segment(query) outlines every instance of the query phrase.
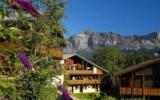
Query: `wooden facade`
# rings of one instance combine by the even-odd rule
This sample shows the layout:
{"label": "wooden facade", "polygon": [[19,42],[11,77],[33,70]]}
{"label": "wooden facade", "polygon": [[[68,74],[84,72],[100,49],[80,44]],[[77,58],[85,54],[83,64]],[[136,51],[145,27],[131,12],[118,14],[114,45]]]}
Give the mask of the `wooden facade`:
{"label": "wooden facade", "polygon": [[68,90],[73,93],[86,92],[95,92],[99,91],[100,81],[103,75],[107,73],[107,71],[98,66],[85,58],[79,55],[75,54],[65,54],[64,56],[64,60],[62,62],[64,63],[60,63],[64,66],[66,77],[67,75],[67,79],[63,82],[67,82],[68,86]]}
{"label": "wooden facade", "polygon": [[156,59],[147,61],[135,66],[131,67],[128,68],[120,72],[116,73],[116,74],[119,78],[120,81],[119,90],[120,95],[124,95],[139,96],[160,96],[160,64],[160,58]]}

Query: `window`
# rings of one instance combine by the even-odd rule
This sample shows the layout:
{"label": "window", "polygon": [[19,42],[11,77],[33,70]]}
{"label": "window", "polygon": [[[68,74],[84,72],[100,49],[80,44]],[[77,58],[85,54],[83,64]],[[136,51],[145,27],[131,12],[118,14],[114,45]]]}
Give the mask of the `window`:
{"label": "window", "polygon": [[135,83],[136,87],[142,87],[142,80],[140,79],[136,79]]}
{"label": "window", "polygon": [[121,85],[125,87],[129,87],[130,85],[130,81],[129,77],[123,77],[121,81]]}
{"label": "window", "polygon": [[142,71],[138,71],[134,74],[137,76],[142,76],[143,75]]}
{"label": "window", "polygon": [[145,80],[145,87],[152,87],[153,85],[153,80]]}
{"label": "window", "polygon": [[152,75],[152,67],[150,68],[145,69],[145,75]]}

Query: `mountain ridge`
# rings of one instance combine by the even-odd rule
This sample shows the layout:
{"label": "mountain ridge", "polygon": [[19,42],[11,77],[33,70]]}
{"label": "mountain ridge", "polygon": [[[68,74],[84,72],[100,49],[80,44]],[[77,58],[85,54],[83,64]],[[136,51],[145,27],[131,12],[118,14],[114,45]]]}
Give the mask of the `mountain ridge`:
{"label": "mountain ridge", "polygon": [[124,36],[120,34],[112,32],[93,32],[90,30],[86,30],[75,35],[66,40],[67,42],[67,46],[64,50],[64,53],[77,53],[89,59],[92,59],[94,51],[98,48],[105,47],[109,45],[115,46],[125,54],[127,55],[140,53],[144,53],[148,55],[155,56],[155,54],[159,56],[160,54],[160,32],[154,32],[143,35],[136,35]]}
{"label": "mountain ridge", "polygon": [[121,50],[134,50],[145,49],[149,49],[160,48],[160,32],[155,32],[149,33],[145,35],[137,36],[139,35],[128,36],[124,36],[117,33],[111,32],[99,32],[86,31],[82,32],[73,36],[72,36],[67,40],[68,42],[67,48],[72,49],[76,51],[82,49],[95,49],[100,47],[104,47],[108,45],[112,45],[116,46]]}

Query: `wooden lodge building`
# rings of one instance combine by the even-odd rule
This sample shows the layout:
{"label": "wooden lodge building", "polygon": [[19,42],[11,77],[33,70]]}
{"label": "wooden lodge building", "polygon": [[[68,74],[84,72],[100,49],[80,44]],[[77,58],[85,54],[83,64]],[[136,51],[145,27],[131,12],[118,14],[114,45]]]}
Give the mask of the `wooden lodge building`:
{"label": "wooden lodge building", "polygon": [[[131,67],[128,68],[117,73],[116,72],[116,76],[118,76],[120,81],[119,82],[119,91],[121,96],[124,95],[132,96],[149,97],[147,96],[156,97],[160,96],[160,58],[158,58],[156,59],[150,60],[142,63],[138,65]],[[159,98],[158,100],[160,100]]]}
{"label": "wooden lodge building", "polygon": [[62,61],[61,59],[60,65],[64,67],[65,71],[65,75],[67,78],[63,81],[67,83],[69,92],[73,93],[77,93],[84,92],[82,93],[91,92],[96,92],[100,90],[99,88],[101,79],[104,74],[108,73],[109,72],[104,69],[103,69],[97,65],[93,63],[85,58],[77,54],[64,54],[63,59]]}

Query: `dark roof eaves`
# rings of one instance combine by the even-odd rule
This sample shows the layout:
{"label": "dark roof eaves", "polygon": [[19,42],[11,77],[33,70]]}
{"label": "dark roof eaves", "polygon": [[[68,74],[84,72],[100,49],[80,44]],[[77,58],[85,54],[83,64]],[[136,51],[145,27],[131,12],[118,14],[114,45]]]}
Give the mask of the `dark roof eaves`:
{"label": "dark roof eaves", "polygon": [[[129,72],[136,71],[142,68],[150,65],[156,63],[160,62],[160,58],[156,58],[156,59],[149,60],[136,65],[130,67],[116,73],[113,75],[119,76],[129,73]],[[135,67],[136,66],[138,67]]]}

